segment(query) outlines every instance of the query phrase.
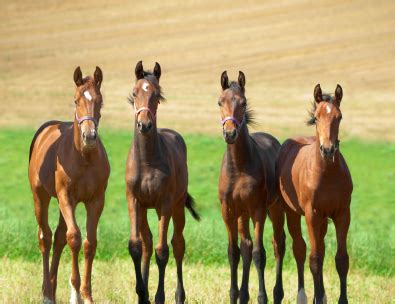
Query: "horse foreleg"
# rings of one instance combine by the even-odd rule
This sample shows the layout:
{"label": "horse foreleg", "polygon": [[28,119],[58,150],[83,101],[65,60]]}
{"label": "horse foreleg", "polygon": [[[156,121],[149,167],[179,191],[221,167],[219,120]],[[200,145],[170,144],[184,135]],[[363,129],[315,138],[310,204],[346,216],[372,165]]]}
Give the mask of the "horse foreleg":
{"label": "horse foreleg", "polygon": [[222,216],[226,226],[228,235],[228,257],[230,265],[231,275],[230,298],[230,304],[236,304],[239,294],[238,286],[237,281],[237,270],[240,259],[240,251],[237,242],[238,242],[237,229],[237,218],[235,217],[234,210],[232,210],[226,202],[221,202]]}
{"label": "horse foreleg", "polygon": [[292,244],[293,253],[296,261],[298,274],[298,287],[297,304],[307,304],[307,298],[304,287],[304,266],[306,258],[306,244],[303,238],[301,228],[301,216],[289,208],[286,208],[287,216],[286,215],[287,221],[288,230],[292,238],[293,243]]}
{"label": "horse foreleg", "polygon": [[144,283],[145,289],[145,297],[148,301],[149,297],[148,285],[149,275],[149,271],[150,261],[153,251],[152,234],[150,230],[147,218],[147,210],[143,208],[142,213],[142,218],[141,231],[140,233],[142,241],[142,278]]}
{"label": "horse foreleg", "polygon": [[248,303],[249,299],[249,293],[248,289],[250,268],[252,259],[252,248],[253,246],[249,229],[249,217],[247,213],[243,213],[238,219],[238,230],[240,237],[240,250],[242,258],[243,266],[243,272],[239,298],[240,300],[240,304]]}
{"label": "horse foreleg", "polygon": [[264,271],[266,264],[266,253],[265,249],[263,245],[263,231],[266,218],[266,211],[262,208],[255,211],[253,218],[254,230],[254,245],[252,254],[253,260],[257,270],[259,283],[258,302],[260,304],[267,303],[268,301],[266,290],[265,288]]}
{"label": "horse foreleg", "polygon": [[272,240],[273,247],[276,261],[276,282],[273,291],[273,295],[274,303],[281,303],[284,296],[283,284],[282,277],[282,271],[283,261],[285,253],[285,236],[284,227],[285,213],[283,208],[280,202],[274,202],[269,208],[270,216],[272,223],[274,234]]}
{"label": "horse foreleg", "polygon": [[59,212],[59,222],[57,228],[55,232],[53,247],[53,254],[51,263],[50,274],[54,301],[56,298],[57,280],[59,261],[64,248],[67,243],[66,236],[67,227],[61,212]]}
{"label": "horse foreleg", "polygon": [[50,200],[50,196],[46,193],[44,189],[40,188],[33,189],[33,195],[35,211],[36,219],[39,227],[38,232],[38,237],[39,247],[42,254],[43,262],[43,282],[42,287],[43,299],[44,303],[53,303],[54,301],[52,287],[50,279],[49,266],[49,258],[51,249],[52,239],[52,233],[50,228],[48,224],[48,209]]}
{"label": "horse foreleg", "polygon": [[327,219],[315,214],[311,208],[306,208],[305,215],[311,248],[310,256],[309,259],[310,269],[313,276],[314,286],[314,303],[319,304],[326,304],[326,298],[325,291],[323,283],[323,270],[324,250],[325,250],[323,246],[324,242],[323,237],[323,233],[322,229],[325,228],[325,222],[327,225]]}
{"label": "horse foreleg", "polygon": [[165,270],[168,262],[169,256],[169,249],[167,241],[167,235],[169,223],[171,216],[171,207],[167,200],[160,206],[160,210],[157,210],[158,216],[160,220],[159,223],[159,236],[158,243],[155,249],[155,256],[159,271],[159,278],[157,290],[155,297],[155,303],[164,303],[165,301],[164,281],[165,275]]}
{"label": "horse foreleg", "polygon": [[130,219],[131,231],[129,243],[129,252],[132,258],[134,264],[136,279],[136,292],[138,295],[139,300],[139,304],[144,304],[149,303],[149,299],[145,297],[145,292],[146,288],[142,278],[141,270],[142,248],[142,242],[140,232],[141,232],[142,214],[142,209],[138,201],[133,197],[131,193],[127,193],[129,215]]}
{"label": "horse foreleg", "polygon": [[78,263],[78,257],[82,242],[81,239],[81,233],[79,228],[76,222],[75,216],[75,212],[76,204],[71,202],[70,201],[67,193],[63,192],[62,193],[58,193],[59,205],[62,214],[67,226],[66,239],[72,254],[72,272],[70,278],[70,284],[71,290],[70,303],[81,303],[80,286],[81,282]]}
{"label": "horse foreleg", "polygon": [[178,208],[176,207],[173,211],[173,216],[172,214],[174,229],[172,240],[173,252],[176,261],[177,271],[177,287],[175,295],[175,299],[177,304],[183,304],[185,301],[185,292],[184,288],[183,279],[182,263],[185,251],[185,241],[183,236],[183,232],[185,224],[185,216],[184,205],[180,204]]}
{"label": "horse foreleg", "polygon": [[86,228],[87,234],[86,239],[84,242],[84,273],[80,291],[85,303],[93,303],[92,295],[91,280],[92,266],[96,251],[97,245],[97,228],[98,224],[104,205],[104,192],[100,197],[90,202],[85,203],[85,207],[87,212]]}
{"label": "horse foreleg", "polygon": [[339,276],[340,282],[340,295],[338,303],[343,304],[348,303],[347,294],[347,277],[349,266],[349,258],[347,250],[347,236],[350,223],[350,211],[348,208],[344,212],[334,219],[335,229],[336,227],[337,247],[337,251],[335,259],[336,263],[336,268]]}

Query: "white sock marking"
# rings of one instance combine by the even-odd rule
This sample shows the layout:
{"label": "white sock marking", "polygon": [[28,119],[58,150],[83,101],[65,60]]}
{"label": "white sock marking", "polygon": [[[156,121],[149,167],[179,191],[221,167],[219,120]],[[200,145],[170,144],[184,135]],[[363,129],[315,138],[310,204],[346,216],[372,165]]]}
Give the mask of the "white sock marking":
{"label": "white sock marking", "polygon": [[69,282],[71,290],[70,299],[70,304],[78,304],[82,302],[81,297],[79,293],[74,287],[71,282],[71,276]]}
{"label": "white sock marking", "polygon": [[302,288],[301,288],[298,293],[297,298],[297,304],[305,304],[309,303],[307,301],[307,297],[304,289]]}
{"label": "white sock marking", "polygon": [[92,97],[90,93],[88,92],[90,91],[86,91],[85,90],[84,95],[90,102],[92,99]]}
{"label": "white sock marking", "polygon": [[149,83],[145,82],[142,87],[142,88],[146,93],[148,91]]}

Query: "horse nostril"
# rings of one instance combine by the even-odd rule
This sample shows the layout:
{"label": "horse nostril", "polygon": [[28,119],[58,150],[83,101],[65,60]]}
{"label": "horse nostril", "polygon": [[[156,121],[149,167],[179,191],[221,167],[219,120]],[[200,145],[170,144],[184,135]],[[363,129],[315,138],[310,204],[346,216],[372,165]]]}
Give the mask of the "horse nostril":
{"label": "horse nostril", "polygon": [[96,130],[92,130],[91,133],[92,139],[94,139],[95,140],[97,136],[97,134]]}
{"label": "horse nostril", "polygon": [[333,154],[335,150],[334,145],[332,145],[330,149],[330,153]]}
{"label": "horse nostril", "polygon": [[86,139],[86,133],[84,132],[82,132],[82,135],[83,139]]}
{"label": "horse nostril", "polygon": [[152,126],[152,122],[150,121],[149,121],[146,126],[146,129],[149,130],[150,130]]}
{"label": "horse nostril", "polygon": [[323,145],[320,145],[320,150],[322,153],[324,149]]}

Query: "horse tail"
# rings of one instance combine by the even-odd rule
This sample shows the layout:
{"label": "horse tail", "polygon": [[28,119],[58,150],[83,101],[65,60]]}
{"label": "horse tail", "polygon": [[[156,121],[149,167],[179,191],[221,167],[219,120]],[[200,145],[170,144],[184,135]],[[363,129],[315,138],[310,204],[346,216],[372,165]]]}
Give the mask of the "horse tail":
{"label": "horse tail", "polygon": [[40,126],[38,130],[36,132],[33,138],[30,146],[29,157],[29,164],[30,162],[34,146],[35,143],[37,138],[43,130],[49,126],[60,123],[60,121],[58,121],[52,120],[54,121],[49,121]]}
{"label": "horse tail", "polygon": [[194,208],[195,202],[192,196],[188,193],[187,194],[186,200],[185,202],[185,206],[189,211],[194,219],[198,221],[200,221],[200,216],[196,210]]}

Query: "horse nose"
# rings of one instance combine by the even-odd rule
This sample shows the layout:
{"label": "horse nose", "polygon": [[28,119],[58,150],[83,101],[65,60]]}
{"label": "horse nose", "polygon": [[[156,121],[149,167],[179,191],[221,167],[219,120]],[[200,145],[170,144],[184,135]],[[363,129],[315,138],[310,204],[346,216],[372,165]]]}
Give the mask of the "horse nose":
{"label": "horse nose", "polygon": [[334,145],[330,145],[330,147],[325,147],[322,145],[320,145],[320,150],[323,156],[328,157],[333,156],[334,152],[335,152],[335,148]]}
{"label": "horse nose", "polygon": [[151,121],[148,121],[146,124],[140,121],[138,123],[138,127],[141,133],[145,133],[149,132],[152,128],[152,124],[153,125]]}
{"label": "horse nose", "polygon": [[93,130],[90,130],[90,132],[85,132],[85,130],[82,134],[84,140],[96,140],[97,137],[97,133],[95,129],[91,129]]}
{"label": "horse nose", "polygon": [[237,131],[238,130],[234,129],[230,131],[225,131],[225,139],[227,140],[234,141],[236,139],[237,135]]}

